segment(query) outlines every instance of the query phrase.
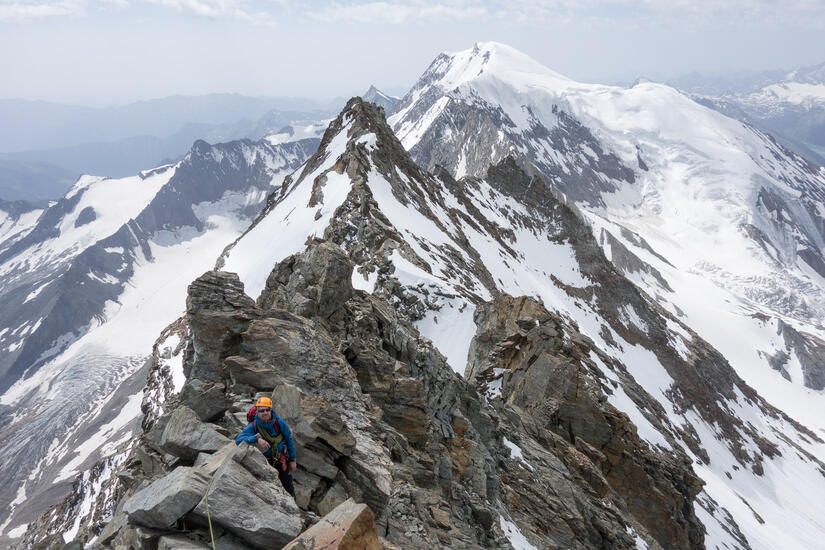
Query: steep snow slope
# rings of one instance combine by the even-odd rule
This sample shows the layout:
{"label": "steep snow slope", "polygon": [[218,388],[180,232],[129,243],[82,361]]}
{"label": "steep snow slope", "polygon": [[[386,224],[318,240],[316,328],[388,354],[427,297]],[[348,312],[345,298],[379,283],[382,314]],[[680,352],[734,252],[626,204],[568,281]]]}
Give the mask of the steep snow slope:
{"label": "steep snow slope", "polygon": [[34,226],[37,220],[44,210],[45,206],[40,206],[23,201],[6,201],[0,200],[0,254],[4,248],[10,246],[13,242],[25,236]]}
{"label": "steep snow slope", "polygon": [[[465,52],[439,56],[405,98],[390,122],[407,149],[425,166],[444,165],[456,175],[485,175],[488,166],[512,154],[529,160],[555,187],[583,208],[610,260],[671,314],[721,351],[739,375],[764,397],[810,428],[790,437],[752,398],[726,394],[723,405],[755,429],[754,452],[768,440],[781,451],[762,470],[729,470],[736,458],[720,444],[720,425],[703,412],[685,411],[673,396],[685,391],[684,382],[641,349],[619,342],[620,357],[640,384],[657,396],[676,424],[695,430],[708,454],[697,468],[707,483],[706,493],[727,508],[753,548],[810,547],[822,533],[822,521],[812,512],[816,496],[808,484],[821,485],[825,424],[817,412],[821,407],[825,273],[823,267],[825,172],[777,145],[770,137],[701,106],[669,87],[645,82],[630,89],[575,83],[506,46],[487,42]],[[566,307],[597,345],[610,345],[600,334],[599,322]],[[695,341],[695,337],[668,322],[671,345]],[[624,322],[646,328],[637,311],[623,310]],[[803,459],[791,449],[798,443],[812,455]],[[548,305],[559,306],[534,286]],[[532,252],[526,265],[543,257]],[[507,290],[527,292],[526,284]],[[702,389],[711,396],[719,387]]]}
{"label": "steep snow slope", "polygon": [[198,141],[183,161],[119,180],[83,176],[68,194],[43,213],[34,229],[0,254],[0,292],[3,355],[2,440],[0,455],[5,466],[0,493],[11,506],[0,514],[0,532],[17,531],[68,489],[76,474],[132,436],[141,413],[140,404],[148,359],[160,331],[183,312],[186,285],[214,263],[214,258],[250,224],[281,177],[302,163],[318,147],[315,139],[273,145],[263,142],[242,141],[212,146]]}

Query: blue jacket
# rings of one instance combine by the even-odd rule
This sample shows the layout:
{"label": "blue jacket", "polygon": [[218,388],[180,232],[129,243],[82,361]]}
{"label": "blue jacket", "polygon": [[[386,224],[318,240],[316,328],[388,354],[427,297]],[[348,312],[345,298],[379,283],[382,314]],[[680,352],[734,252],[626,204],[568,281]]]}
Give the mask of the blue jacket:
{"label": "blue jacket", "polygon": [[[290,428],[284,420],[273,414],[273,420],[268,422],[262,421],[258,415],[255,416],[255,421],[260,429],[265,429],[269,435],[276,438],[277,434],[275,427],[277,421],[280,432],[283,436],[282,441],[278,444],[277,449],[279,453],[283,454],[285,446],[290,460],[295,460],[296,456],[296,452]],[[256,434],[254,425],[250,422],[235,439],[236,445],[245,442],[252,445],[256,445]],[[271,457],[271,448],[264,452],[265,456]]]}

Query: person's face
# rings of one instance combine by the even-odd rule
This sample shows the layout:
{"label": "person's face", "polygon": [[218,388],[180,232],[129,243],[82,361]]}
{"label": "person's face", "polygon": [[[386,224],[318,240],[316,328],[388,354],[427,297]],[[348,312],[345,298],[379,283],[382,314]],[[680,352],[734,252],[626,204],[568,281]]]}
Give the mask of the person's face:
{"label": "person's face", "polygon": [[260,407],[258,408],[257,409],[257,413],[261,418],[263,420],[267,421],[271,419],[272,410],[268,407]]}

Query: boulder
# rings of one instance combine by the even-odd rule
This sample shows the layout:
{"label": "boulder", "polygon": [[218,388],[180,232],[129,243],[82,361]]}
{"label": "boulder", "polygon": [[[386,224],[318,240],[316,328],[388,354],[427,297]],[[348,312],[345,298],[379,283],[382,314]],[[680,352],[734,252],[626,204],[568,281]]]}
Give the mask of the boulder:
{"label": "boulder", "polygon": [[339,505],[325,516],[317,523],[285,546],[283,550],[308,550],[313,549],[336,550],[381,550],[381,545],[378,537],[373,514],[369,507],[364,504],[357,504],[354,500],[350,499]]}
{"label": "boulder", "polygon": [[232,386],[245,385],[260,390],[269,390],[276,386],[281,380],[276,370],[269,366],[240,356],[230,356],[225,359],[223,363],[222,373],[230,379]]}
{"label": "boulder", "polygon": [[281,417],[289,424],[296,447],[299,464],[309,472],[328,479],[334,479],[338,472],[335,461],[340,455],[350,455],[355,445],[355,438],[345,424],[341,414],[324,399],[319,397],[307,397],[296,387],[290,384],[279,384],[272,393],[273,404]]}
{"label": "boulder", "polygon": [[179,467],[163,477],[156,480],[129,498],[122,511],[129,516],[129,522],[149,527],[162,528],[169,527],[195,507],[203,497],[209,480],[205,475],[198,470],[188,467]]}
{"label": "boulder", "polygon": [[194,357],[184,365],[188,378],[217,382],[221,381],[220,368],[224,358],[231,355],[238,335],[245,330],[251,320],[257,316],[257,311],[254,301],[244,293],[244,287],[237,274],[219,271],[208,271],[189,285],[186,304],[188,320],[192,329],[192,342],[194,349]]}
{"label": "boulder", "polygon": [[367,503],[372,509],[383,510],[386,506],[393,489],[392,463],[385,448],[378,443],[367,437],[356,433],[357,443],[352,454],[343,461],[342,471],[348,482],[347,490],[350,495]]}
{"label": "boulder", "polygon": [[228,438],[220,434],[211,426],[200,421],[197,414],[190,408],[183,406],[176,409],[171,416],[163,432],[160,442],[160,447],[168,453],[194,462],[199,452],[214,452],[230,442]]}
{"label": "boulder", "polygon": [[197,379],[189,379],[183,386],[180,396],[181,404],[185,405],[192,409],[203,422],[211,422],[220,418],[231,405],[225,394],[225,387],[223,383],[210,382]]}
{"label": "boulder", "polygon": [[96,543],[103,547],[107,547],[117,534],[127,523],[128,517],[125,513],[115,513],[105,526],[98,536]]}
{"label": "boulder", "polygon": [[248,471],[257,479],[268,481],[277,481],[278,477],[274,468],[269,464],[264,456],[257,447],[244,443],[238,445],[231,441],[215,453],[211,455],[206,455],[200,463],[201,469],[204,473],[210,476],[216,472],[224,463],[226,460],[231,459],[242,466]]}
{"label": "boulder", "polygon": [[352,296],[353,290],[351,279],[353,266],[346,253],[338,246],[331,242],[316,242],[309,246],[304,254],[291,256],[275,267],[267,280],[265,288],[257,304],[264,310],[274,307],[284,308],[304,317],[328,317]]}
{"label": "boulder", "polygon": [[[265,382],[251,382],[260,386],[264,384],[271,392],[278,384],[287,383],[305,389],[311,388],[312,395],[326,398],[332,403],[345,403],[350,407],[354,406],[352,402],[361,400],[360,392],[351,367],[339,351],[338,346],[322,328],[314,321],[296,316],[284,310],[269,310],[268,317],[253,321],[242,335],[237,355],[254,359],[259,368],[271,369],[275,377]],[[279,409],[278,414],[285,413]]]}
{"label": "boulder", "polygon": [[329,479],[333,479],[337,476],[339,469],[334,460],[340,455],[322,442],[312,438],[307,440],[297,436],[295,442],[297,457],[297,461],[300,466],[310,472],[322,477]]}
{"label": "boulder", "polygon": [[294,486],[296,497],[296,502],[301,509],[309,509],[310,504],[313,494],[319,487],[321,483],[321,477],[314,474],[306,470],[302,467],[297,470],[293,476]]}
{"label": "boulder", "polygon": [[207,522],[207,505],[213,526],[217,525],[241,539],[252,547],[269,549],[275,547],[281,547],[300,533],[303,525],[300,511],[291,496],[287,494],[277,480],[271,481],[258,479],[236,461],[224,459],[215,473],[209,493],[200,501],[192,512],[195,520],[200,523]]}
{"label": "boulder", "polygon": [[318,503],[317,508],[318,514],[325,515],[329,513],[338,506],[348,500],[348,496],[344,487],[339,483],[334,483],[327,491]]}
{"label": "boulder", "polygon": [[307,397],[301,400],[301,411],[304,417],[308,422],[310,428],[315,435],[337,451],[344,455],[350,455],[355,445],[355,439],[351,432],[345,424],[341,415],[336,409],[330,406],[329,402],[322,398]]}

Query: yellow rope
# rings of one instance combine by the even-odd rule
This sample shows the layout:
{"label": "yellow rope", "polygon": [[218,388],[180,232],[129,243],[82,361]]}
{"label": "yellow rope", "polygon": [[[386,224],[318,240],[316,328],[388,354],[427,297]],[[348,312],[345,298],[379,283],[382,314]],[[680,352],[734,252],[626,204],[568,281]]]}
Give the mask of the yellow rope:
{"label": "yellow rope", "polygon": [[206,490],[205,499],[209,529],[212,547],[212,550],[216,550],[214,536],[212,526],[208,500],[208,495],[215,477],[217,473],[218,469],[216,469],[211,478]]}

